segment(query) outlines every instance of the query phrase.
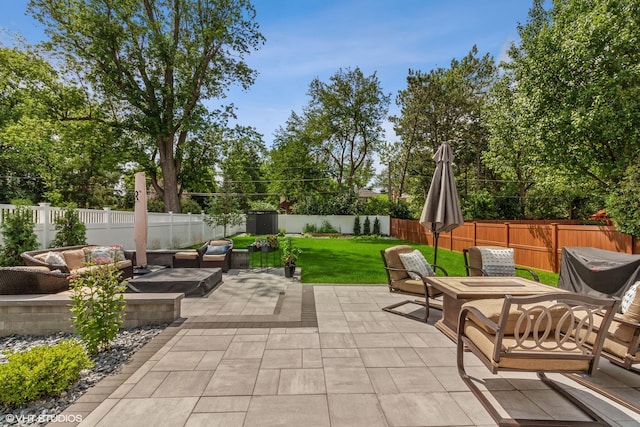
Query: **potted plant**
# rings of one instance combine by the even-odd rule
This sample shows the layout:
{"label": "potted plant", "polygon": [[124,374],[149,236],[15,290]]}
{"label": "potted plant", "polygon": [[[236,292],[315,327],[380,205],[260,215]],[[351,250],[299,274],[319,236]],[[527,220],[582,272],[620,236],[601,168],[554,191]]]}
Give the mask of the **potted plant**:
{"label": "potted plant", "polygon": [[282,254],[281,258],[284,268],[285,273],[285,277],[289,278],[293,277],[295,270],[296,266],[296,262],[299,256],[302,252],[301,249],[294,246],[293,241],[291,237],[285,239],[282,248]]}

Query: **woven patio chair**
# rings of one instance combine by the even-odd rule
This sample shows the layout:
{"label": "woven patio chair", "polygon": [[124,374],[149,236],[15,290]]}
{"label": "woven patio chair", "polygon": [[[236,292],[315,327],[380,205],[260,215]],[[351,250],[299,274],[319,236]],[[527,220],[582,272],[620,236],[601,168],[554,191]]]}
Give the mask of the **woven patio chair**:
{"label": "woven patio chair", "polygon": [[69,275],[61,272],[50,271],[47,267],[0,267],[0,294],[5,295],[36,294],[49,294],[61,292],[69,289]]}
{"label": "woven patio chair", "polygon": [[468,276],[502,276],[507,277],[516,275],[516,271],[527,271],[535,281],[540,281],[538,275],[531,269],[515,266],[514,256],[514,252],[513,248],[496,247],[488,246],[472,246],[463,250],[465,268]]}
{"label": "woven patio chair", "polygon": [[[448,275],[447,271],[443,268],[436,265],[432,265],[426,270],[419,271],[415,269],[407,269],[403,263],[401,258],[401,254],[405,255],[413,253],[416,249],[407,245],[398,245],[380,251],[387,277],[390,293],[408,295],[420,298],[424,298],[424,301],[420,300],[407,300],[399,302],[383,308],[383,311],[385,311],[403,316],[413,319],[427,322],[429,315],[429,308],[442,309],[442,301],[433,299],[443,294],[425,281],[425,277],[431,276],[435,276],[435,271],[440,271],[443,275]],[[424,318],[395,309],[406,304],[416,304],[425,307],[425,314]]]}
{"label": "woven patio chair", "polygon": [[[578,373],[592,375],[597,367],[607,327],[620,303],[619,299],[590,297],[573,293],[554,292],[535,296],[507,296],[503,299],[470,301],[462,306],[457,337],[457,362],[459,375],[476,397],[499,425],[608,425],[600,416],[567,390],[548,378],[545,373],[556,372],[568,374]],[[537,420],[504,418],[476,384],[477,380],[467,374],[464,367],[465,346],[494,374],[501,371],[535,372],[543,382],[568,400],[591,418],[590,422],[570,420]],[[598,329],[594,321],[597,314],[603,315],[601,325],[606,329]],[[587,345],[587,339],[592,339],[593,345]]]}

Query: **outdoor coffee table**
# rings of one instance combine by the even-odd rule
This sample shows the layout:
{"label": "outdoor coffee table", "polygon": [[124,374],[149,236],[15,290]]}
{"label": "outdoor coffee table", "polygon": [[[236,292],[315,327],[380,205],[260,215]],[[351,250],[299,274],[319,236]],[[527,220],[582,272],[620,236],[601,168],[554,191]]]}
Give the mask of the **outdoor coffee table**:
{"label": "outdoor coffee table", "polygon": [[158,292],[162,293],[173,292],[183,293],[186,295],[192,295],[203,296],[221,282],[222,278],[222,272],[220,268],[165,268],[151,273],[136,277],[128,281],[128,288],[134,292],[154,293]]}
{"label": "outdoor coffee table", "polygon": [[434,325],[442,332],[455,342],[457,338],[459,315],[462,305],[468,301],[480,299],[493,299],[502,298],[506,295],[531,295],[559,291],[559,289],[531,280],[519,277],[499,277],[487,276],[465,277],[454,277],[445,276],[441,277],[426,277],[427,282],[437,289],[443,292],[443,317]]}

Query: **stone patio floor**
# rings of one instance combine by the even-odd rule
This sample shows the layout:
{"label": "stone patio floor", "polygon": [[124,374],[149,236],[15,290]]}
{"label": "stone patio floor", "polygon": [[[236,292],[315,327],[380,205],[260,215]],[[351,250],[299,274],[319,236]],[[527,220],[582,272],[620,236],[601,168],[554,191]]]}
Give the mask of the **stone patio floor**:
{"label": "stone patio floor", "polygon": [[[82,419],[81,426],[280,426],[494,426],[493,420],[458,377],[455,345],[432,325],[442,313],[432,309],[428,325],[383,311],[381,307],[402,299],[379,285],[301,285],[297,279],[285,279],[279,269],[263,270],[232,270],[222,278],[224,283],[204,298],[184,298],[182,306],[182,321],[174,323],[149,343],[118,373],[104,379],[63,413]],[[483,379],[483,386],[509,416],[577,420],[586,418],[545,386],[533,375],[511,374],[492,375],[468,352],[464,360],[470,374]],[[561,376],[551,375],[573,389],[575,394],[587,401],[613,425],[625,426],[640,425],[640,415],[612,402]],[[640,403],[640,377],[601,359],[600,368],[592,380],[633,400]]]}

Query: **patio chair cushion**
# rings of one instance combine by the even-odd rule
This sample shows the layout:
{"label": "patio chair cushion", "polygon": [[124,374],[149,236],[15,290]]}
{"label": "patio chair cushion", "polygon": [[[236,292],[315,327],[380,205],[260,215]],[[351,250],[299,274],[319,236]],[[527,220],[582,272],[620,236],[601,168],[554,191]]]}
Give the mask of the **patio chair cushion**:
{"label": "patio chair cushion", "polygon": [[[502,356],[497,364],[500,368],[509,369],[521,369],[535,371],[578,371],[588,369],[590,361],[586,360],[556,359],[542,357],[538,359],[531,357],[520,358],[516,357]],[[495,335],[488,332],[471,318],[470,321],[465,322],[464,331],[466,335],[477,345],[479,349],[489,360],[493,360],[495,344]],[[506,352],[508,348],[517,345],[515,338],[509,336],[505,336],[502,341],[501,350]],[[569,352],[581,354],[581,349],[575,349],[570,350],[562,349],[555,349],[551,351],[557,351],[560,355]],[[555,339],[548,339],[542,342],[549,342],[549,347],[554,348]]]}
{"label": "patio chair cushion", "polygon": [[85,266],[86,262],[85,248],[77,248],[79,249],[67,250],[63,251],[62,253],[66,262],[66,264],[70,270],[75,270],[79,268],[83,268]]}
{"label": "patio chair cushion", "polygon": [[[393,282],[393,289],[411,293],[420,294],[424,294],[424,283],[420,280],[416,280],[408,278],[400,280]],[[442,292],[433,287],[429,284],[427,284],[427,289],[430,296],[433,297],[441,294]]]}
{"label": "patio chair cushion", "polygon": [[179,252],[176,252],[174,255],[176,259],[185,259],[189,260],[196,259],[198,258],[198,254],[197,251],[183,251]]}
{"label": "patio chair cushion", "polygon": [[[393,268],[403,269],[405,268],[400,259],[399,254],[402,253],[409,253],[413,251],[413,247],[406,245],[397,245],[384,250],[386,259],[388,264],[388,267]],[[395,271],[390,271],[391,280],[394,281],[405,279],[410,277],[406,271]]]}
{"label": "patio chair cushion", "polygon": [[[504,299],[483,299],[479,300],[474,300],[467,303],[463,304],[463,308],[468,306],[475,307],[491,321],[499,325],[501,313],[504,303]],[[517,323],[522,314],[520,310],[510,310],[505,328],[504,335],[514,335]],[[559,321],[566,311],[558,306],[553,306],[550,311],[551,317],[551,329],[555,329]],[[542,306],[551,306],[552,302],[545,302],[539,304],[541,308],[530,311],[530,329],[534,327],[542,311]],[[474,312],[469,312],[469,318],[487,333],[492,334],[494,333],[487,325],[478,319]],[[539,329],[545,330],[548,320],[544,319],[540,321]],[[522,321],[518,329],[521,334],[526,330],[526,322]]]}
{"label": "patio chair cushion", "polygon": [[[398,256],[402,264],[406,269],[416,271],[423,276],[435,276],[435,274],[423,255],[419,250],[414,250],[409,253],[399,253]],[[417,280],[421,280],[420,276],[413,272],[409,271],[408,274],[412,279]]]}
{"label": "patio chair cushion", "polygon": [[202,259],[204,260],[202,261],[224,261],[226,256],[226,254],[213,255],[209,255],[205,254]]}
{"label": "patio chair cushion", "polygon": [[[634,298],[629,305],[627,311],[620,317],[627,321],[636,324],[640,323],[640,292],[636,292]],[[608,330],[611,331],[614,326],[613,335],[619,339],[626,342],[630,342],[633,336],[635,330],[639,326],[632,326],[620,323],[616,323],[614,317],[614,322],[612,322],[612,327]]]}

